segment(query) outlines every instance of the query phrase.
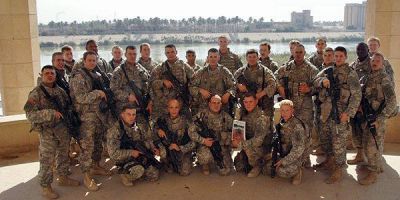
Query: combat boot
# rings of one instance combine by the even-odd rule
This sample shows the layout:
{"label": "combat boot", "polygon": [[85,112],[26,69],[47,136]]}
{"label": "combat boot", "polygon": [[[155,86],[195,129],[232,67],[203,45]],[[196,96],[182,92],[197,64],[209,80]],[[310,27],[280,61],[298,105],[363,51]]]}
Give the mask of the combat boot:
{"label": "combat boot", "polygon": [[84,173],[83,184],[84,182],[85,187],[91,191],[96,191],[100,188],[97,185],[97,184],[94,179],[93,180],[89,173],[85,172],[87,173]]}
{"label": "combat boot", "polygon": [[333,171],[330,177],[327,179],[325,181],[326,184],[332,184],[338,182],[342,179],[343,173],[343,171],[341,167],[335,166]]}
{"label": "combat boot", "polygon": [[327,156],[327,158],[322,162],[318,164],[314,165],[313,166],[314,169],[332,170],[334,165],[334,160],[332,156]]}
{"label": "combat boot", "polygon": [[357,151],[357,153],[353,160],[347,160],[347,163],[350,165],[356,165],[361,163],[364,162],[363,156],[363,152],[361,148],[358,148]]}
{"label": "combat boot", "polygon": [[120,176],[121,178],[121,182],[122,182],[124,186],[130,187],[134,185],[132,181],[129,180],[129,175],[125,174],[121,174]]}
{"label": "combat boot", "polygon": [[261,170],[261,169],[260,167],[256,165],[256,166],[253,167],[251,171],[247,174],[247,177],[252,178],[257,177],[259,174]]}
{"label": "combat boot", "polygon": [[297,185],[301,184],[302,177],[303,171],[302,173],[302,168],[299,168],[298,172],[292,179],[292,183],[293,185]]}
{"label": "combat boot", "polygon": [[369,185],[375,183],[377,180],[377,172],[371,171],[368,170],[368,175],[364,178],[358,181],[360,183],[358,184],[365,185]]}
{"label": "combat boot", "polygon": [[48,199],[56,199],[60,196],[54,191],[53,190],[51,186],[46,186],[48,187],[42,187],[42,196],[43,196]]}
{"label": "combat boot", "polygon": [[209,165],[208,164],[204,164],[203,166],[202,164],[202,173],[205,175],[209,175],[210,174]]}
{"label": "combat boot", "polygon": [[57,182],[59,186],[79,186],[80,184],[80,182],[76,180],[72,179],[67,176],[59,176]]}
{"label": "combat boot", "polygon": [[103,168],[97,163],[95,164],[94,164],[90,170],[91,175],[97,175],[106,176],[110,176],[112,175],[111,171],[107,170]]}

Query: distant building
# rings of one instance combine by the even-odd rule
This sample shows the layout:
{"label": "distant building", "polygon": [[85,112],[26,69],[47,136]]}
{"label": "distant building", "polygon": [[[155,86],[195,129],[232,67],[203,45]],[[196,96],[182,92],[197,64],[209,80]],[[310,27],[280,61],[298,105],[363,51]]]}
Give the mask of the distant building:
{"label": "distant building", "polygon": [[301,12],[292,12],[291,15],[291,23],[296,27],[307,27],[309,28],[313,26],[313,18],[311,15],[311,11],[309,10],[304,10]]}
{"label": "distant building", "polygon": [[350,30],[363,30],[365,29],[365,25],[366,5],[366,1],[365,1],[361,4],[353,3],[347,4],[345,5],[344,12],[344,25],[345,29]]}

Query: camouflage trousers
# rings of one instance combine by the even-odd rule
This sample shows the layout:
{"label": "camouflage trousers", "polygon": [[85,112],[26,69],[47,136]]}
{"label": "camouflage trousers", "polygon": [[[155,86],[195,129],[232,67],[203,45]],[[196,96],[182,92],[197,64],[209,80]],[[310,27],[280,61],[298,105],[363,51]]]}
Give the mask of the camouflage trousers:
{"label": "camouflage trousers", "polygon": [[234,159],[234,165],[237,172],[241,172],[244,171],[245,167],[247,164],[245,161],[245,156],[247,155],[248,160],[248,164],[252,166],[252,167],[257,166],[262,167],[262,163],[261,163],[264,153],[264,151],[262,147],[251,147],[247,149],[244,149],[238,153],[236,157]]}
{"label": "camouflage trousers", "polygon": [[354,123],[354,119],[353,121],[352,119],[350,123],[352,132],[351,135],[352,141],[354,148],[360,149],[363,148],[363,128]]}
{"label": "camouflage trousers", "polygon": [[[282,165],[278,168],[276,170],[276,175],[282,178],[291,178],[296,175],[301,167],[301,163],[299,162],[294,163],[289,165]],[[270,160],[266,163],[265,167],[266,169],[267,175],[271,175],[271,172],[272,160]]]}
{"label": "camouflage trousers", "polygon": [[159,170],[156,168],[152,166],[150,166],[146,169],[141,165],[137,165],[132,167],[129,169],[128,179],[131,181],[139,180],[139,179],[143,178],[146,180],[150,181],[154,181],[158,180],[159,176]]}
{"label": "camouflage trousers", "polygon": [[98,162],[101,160],[101,156],[103,151],[103,142],[105,134],[107,128],[105,124],[101,123],[101,121],[95,113],[87,113],[81,118],[82,122],[80,129],[81,135],[81,153],[79,159],[81,169],[83,173],[88,172],[92,166],[94,162]]}
{"label": "camouflage trousers", "polygon": [[[190,152],[182,153],[181,152],[180,159],[180,169],[179,174],[182,176],[186,176],[190,174],[192,170],[193,164],[193,160],[192,151],[188,151]],[[160,159],[163,164],[169,168],[172,168],[170,161],[167,157],[167,152],[164,146],[161,146],[160,149]]]}
{"label": "camouflage trousers", "polygon": [[375,130],[377,131],[376,140],[379,149],[377,149],[375,142],[371,133],[366,125],[367,124],[364,124],[363,129],[363,149],[367,159],[368,165],[367,163],[367,168],[371,171],[377,172],[382,166],[383,168],[383,154],[384,144],[385,128],[385,124],[386,126],[385,120],[377,120],[378,124],[378,128]]}
{"label": "camouflage trousers", "polygon": [[69,164],[69,160],[68,156],[70,139],[67,129],[61,122],[56,127],[52,128],[46,128],[40,132],[39,137],[39,143],[40,141],[39,150],[39,158],[40,168],[38,174],[39,182],[42,187],[47,187],[52,183],[53,179],[53,164],[55,161],[57,174],[61,176],[65,176],[68,174]]}
{"label": "camouflage trousers", "polygon": [[333,119],[329,118],[326,122],[321,124],[322,126],[322,131],[320,137],[321,145],[324,151],[327,155],[334,156],[335,160],[337,166],[341,167],[345,167],[346,165],[346,143],[347,137],[350,133],[350,126],[348,122],[337,124],[336,123]]}
{"label": "camouflage trousers", "polygon": [[310,110],[306,109],[300,114],[296,115],[304,124],[306,126],[306,130],[305,135],[306,133],[306,138],[305,145],[306,147],[302,156],[303,164],[309,161],[310,159],[310,154],[311,154],[313,149],[312,146],[312,140],[311,136],[312,130],[314,126],[314,117],[312,108],[311,110]]}
{"label": "camouflage trousers", "polygon": [[[197,148],[197,158],[200,165],[204,165],[209,164],[214,162],[214,159],[210,150],[210,148],[204,145],[201,145],[201,146]],[[233,161],[231,155],[231,146],[221,145],[222,154],[223,158],[223,163],[225,166],[225,168],[230,170],[233,166]]]}

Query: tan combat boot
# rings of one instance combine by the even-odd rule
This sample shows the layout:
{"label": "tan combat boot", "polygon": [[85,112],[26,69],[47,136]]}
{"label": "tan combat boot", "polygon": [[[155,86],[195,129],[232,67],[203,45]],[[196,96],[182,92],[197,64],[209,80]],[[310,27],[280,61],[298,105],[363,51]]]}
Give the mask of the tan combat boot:
{"label": "tan combat boot", "polygon": [[42,196],[43,196],[48,199],[56,199],[60,196],[54,191],[53,190],[51,186],[47,186],[49,187],[42,187]]}
{"label": "tan combat boot", "polygon": [[247,177],[252,178],[257,177],[259,174],[261,170],[261,169],[260,167],[256,165],[256,166],[253,167],[251,171],[247,174]]}
{"label": "tan combat boot", "polygon": [[303,171],[302,173],[302,168],[299,168],[299,170],[297,174],[292,178],[292,183],[293,185],[297,185],[301,184],[302,177]]}
{"label": "tan combat boot", "polygon": [[358,181],[360,183],[358,184],[365,185],[369,185],[375,183],[377,180],[377,172],[369,171],[368,169],[368,175],[364,178]]}
{"label": "tan combat boot", "polygon": [[125,186],[130,187],[134,185],[132,181],[130,181],[128,176],[130,175],[124,174],[120,174],[122,184]]}
{"label": "tan combat boot", "polygon": [[91,175],[97,175],[106,176],[110,176],[112,175],[111,171],[107,170],[106,169],[101,167],[99,164],[100,163],[95,163],[90,170]]}
{"label": "tan combat boot", "polygon": [[205,175],[209,175],[210,174],[209,165],[207,164],[203,165],[202,166],[202,173]]}
{"label": "tan combat boot", "polygon": [[83,184],[84,182],[85,187],[89,189],[91,191],[96,191],[100,188],[97,185],[97,184],[94,179],[92,179],[91,175],[88,173],[84,173]]}
{"label": "tan combat boot", "polygon": [[57,182],[59,186],[79,186],[80,184],[80,182],[76,180],[72,179],[67,176],[59,176]]}
{"label": "tan combat boot", "polygon": [[313,166],[314,169],[319,169],[328,170],[332,171],[332,170],[334,166],[334,160],[333,156],[327,156],[327,158],[322,162]]}
{"label": "tan combat boot", "polygon": [[332,184],[338,182],[342,179],[343,173],[343,171],[341,167],[335,166],[333,172],[329,178],[325,180],[325,183],[328,184]]}
{"label": "tan combat boot", "polygon": [[347,160],[347,163],[350,165],[354,165],[364,162],[363,156],[363,152],[361,148],[358,148],[357,151],[357,153],[353,160]]}

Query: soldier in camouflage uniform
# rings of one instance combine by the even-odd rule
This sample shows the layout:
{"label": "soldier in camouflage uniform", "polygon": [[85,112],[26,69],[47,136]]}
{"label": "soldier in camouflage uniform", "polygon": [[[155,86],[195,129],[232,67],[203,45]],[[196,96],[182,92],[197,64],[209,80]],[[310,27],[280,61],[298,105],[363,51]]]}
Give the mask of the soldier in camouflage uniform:
{"label": "soldier in camouflage uniform", "polygon": [[327,45],[326,40],[327,39],[322,38],[318,38],[320,39],[317,39],[315,46],[317,50],[317,51],[312,54],[308,59],[312,64],[318,68],[322,65],[324,61],[323,58],[323,52]]}
{"label": "soldier in camouflage uniform", "polygon": [[129,163],[138,162],[136,159],[140,156],[140,153],[144,153],[137,150],[121,148],[122,138],[123,133],[127,135],[129,140],[136,141],[144,142],[145,147],[149,149],[153,149],[153,151],[158,153],[158,150],[156,150],[152,140],[152,136],[150,131],[145,131],[141,129],[137,126],[135,122],[136,118],[136,110],[134,106],[128,104],[123,107],[120,115],[120,119],[107,131],[107,147],[110,157],[116,164],[119,168],[120,175],[122,183],[126,186],[133,186],[133,182],[143,177],[144,178],[150,181],[154,181],[158,180],[159,174],[159,170],[155,167],[151,165],[147,167],[142,164],[144,163],[137,163],[129,167],[125,167],[125,165],[129,165]]}
{"label": "soldier in camouflage uniform", "polygon": [[[371,66],[372,72],[367,76],[362,78],[361,80],[363,96],[376,114],[376,121],[372,124],[376,129],[376,135],[375,137],[377,145],[376,144],[366,121],[362,125],[363,149],[367,159],[367,163],[368,175],[358,181],[363,185],[368,185],[376,182],[377,178],[377,173],[383,172],[382,153],[383,155],[386,119],[390,117],[396,108],[396,96],[389,75],[385,73],[384,64],[384,59],[383,55],[379,53],[375,53],[371,59]],[[361,110],[366,113],[362,106]]]}
{"label": "soldier in camouflage uniform", "polygon": [[227,112],[229,111],[229,99],[234,97],[236,92],[235,89],[235,81],[230,71],[225,67],[219,64],[218,65],[219,55],[217,48],[211,48],[208,52],[208,64],[195,73],[191,83],[190,90],[193,97],[193,101],[191,107],[193,114],[195,114],[200,110],[208,108],[208,101],[212,95],[218,95],[222,98],[223,110]]}
{"label": "soldier in camouflage uniform", "polygon": [[[250,92],[255,92],[258,104],[263,111],[265,115],[270,121],[268,124],[272,123],[274,113],[273,108],[274,102],[273,97],[276,91],[276,80],[271,70],[270,70],[263,65],[258,62],[258,53],[255,49],[251,49],[246,52],[247,65],[244,66],[238,69],[234,75],[234,76],[237,81],[236,85],[238,90],[238,96],[242,101],[245,93]],[[244,77],[248,82],[256,83],[257,87],[257,91],[250,91],[249,85],[245,85],[244,83],[240,82],[240,77]]]}
{"label": "soldier in camouflage uniform", "polygon": [[[171,44],[165,46],[165,54],[168,60],[159,65],[152,71],[151,76],[151,84],[153,104],[155,112],[152,113],[153,120],[157,120],[158,117],[167,115],[167,103],[168,99],[175,98],[182,99],[180,95],[191,95],[189,94],[184,94],[175,87],[169,79],[168,81],[164,73],[169,70],[176,78],[181,84],[188,85],[192,79],[194,72],[192,68],[182,60],[178,59],[176,47]],[[182,114],[183,114],[191,118],[190,114],[189,105],[182,104]]]}
{"label": "soldier in camouflage uniform", "polygon": [[[333,166],[329,166],[332,170],[331,176],[324,182],[331,184],[340,181],[342,177],[343,170],[346,166],[346,139],[350,132],[349,119],[356,114],[361,98],[361,93],[360,86],[356,72],[346,63],[347,56],[347,52],[345,48],[340,46],[335,48],[335,64],[333,67],[333,75],[337,85],[335,87],[327,78],[326,70],[331,69],[332,68],[327,68],[320,72],[315,79],[314,86],[320,89],[319,98],[322,103],[321,106],[321,111],[322,133],[320,138],[322,146],[328,157],[327,162],[332,159]],[[332,102],[331,98],[327,92],[327,88],[331,88],[338,87],[339,93],[336,98],[337,100],[338,116],[333,116],[332,111]]]}
{"label": "soldier in camouflage uniform", "polygon": [[107,101],[105,93],[101,90],[93,90],[93,83],[94,79],[100,79],[98,73],[94,71],[97,61],[97,54],[90,51],[85,53],[83,57],[84,61],[84,67],[77,70],[71,79],[71,95],[82,122],[80,129],[81,133],[81,147],[82,151],[79,158],[81,169],[84,174],[84,184],[90,191],[96,191],[99,189],[96,183],[92,177],[92,175],[110,175],[110,172],[99,166],[99,163],[101,159],[102,148],[102,141],[109,123],[112,123],[109,116],[109,112],[103,114],[100,110],[99,105],[102,100]]}
{"label": "soldier in camouflage uniform", "polygon": [[55,104],[48,99],[51,98],[57,98],[63,108],[70,109],[72,108],[68,105],[68,96],[63,89],[55,85],[56,74],[55,69],[51,66],[47,65],[41,69],[42,82],[39,86],[35,87],[30,93],[27,101],[24,107],[28,120],[32,123],[32,130],[39,132],[39,155],[40,169],[38,173],[39,181],[42,188],[42,195],[50,199],[58,198],[58,194],[52,190],[51,184],[53,180],[53,172],[52,168],[54,161],[56,164],[56,169],[58,176],[58,184],[65,186],[78,186],[80,182],[67,177],[69,167],[68,156],[70,136],[62,118],[62,114],[57,109]]}
{"label": "soldier in camouflage uniform", "polygon": [[[149,95],[149,83],[150,75],[146,69],[136,62],[137,51],[135,46],[127,46],[125,52],[125,56],[127,59],[125,62],[114,70],[110,85],[110,87],[114,94],[117,101],[117,105],[118,111],[127,104],[134,104],[137,111],[136,120],[141,130],[148,131],[148,123],[146,120],[144,115],[145,111],[140,110],[143,102],[136,96],[133,90],[129,85],[129,81],[133,81],[137,88],[142,91],[143,96]],[[149,104],[145,107],[146,111],[152,110],[151,109],[152,102],[148,102]]]}
{"label": "soldier in camouflage uniform", "polygon": [[64,63],[64,67],[66,71],[66,73],[69,77],[71,75],[73,67],[74,66],[76,62],[73,58],[73,49],[72,47],[68,45],[64,45],[61,49],[61,51],[63,55]]}
{"label": "soldier in camouflage uniform", "polygon": [[159,64],[155,62],[151,59],[150,54],[151,49],[150,48],[150,44],[146,43],[142,43],[140,46],[140,52],[141,56],[139,59],[138,63],[142,65],[149,73],[150,74],[151,74],[153,69]]}
{"label": "soldier in camouflage uniform", "polygon": [[[167,104],[168,108],[168,116],[160,118],[165,120],[169,130],[178,135],[177,143],[173,143],[169,146],[169,150],[174,150],[179,152],[179,169],[178,173],[182,176],[186,176],[190,174],[192,169],[192,163],[193,161],[192,157],[192,153],[196,146],[196,143],[190,139],[188,134],[188,130],[191,125],[191,120],[189,120],[184,116],[180,114],[181,106],[180,102],[176,99],[170,99]],[[165,147],[160,143],[158,146],[161,161],[166,164],[168,172],[172,172],[171,162],[167,158],[167,151]],[[166,132],[159,128],[156,123],[154,129],[156,132],[157,137],[161,138],[165,137],[170,138],[170,136],[166,135]],[[181,143],[185,140],[188,140],[187,144]]]}
{"label": "soldier in camouflage uniform", "polygon": [[[300,120],[294,116],[293,102],[289,100],[284,100],[280,102],[280,110],[281,116],[283,120],[280,125],[281,125],[281,139],[280,141],[283,149],[282,149],[286,156],[278,161],[274,166],[276,167],[276,173],[279,177],[286,178],[291,178],[294,185],[299,185],[301,182],[303,172],[302,171],[302,164],[301,160],[305,152],[306,146],[306,140],[307,140],[305,132],[306,131],[304,123]],[[271,173],[272,160],[266,163],[267,173]]]}
{"label": "soldier in camouflage uniform", "polygon": [[271,46],[269,43],[265,42],[259,45],[259,49],[260,57],[259,59],[260,63],[269,69],[274,73],[278,68],[278,63],[272,60],[269,56],[271,52]]}
{"label": "soldier in camouflage uniform", "polygon": [[236,70],[243,66],[242,62],[238,56],[237,54],[232,53],[228,47],[229,41],[227,37],[225,36],[220,36],[218,39],[219,50],[220,56],[219,64],[228,68],[231,73],[233,74],[237,71]]}
{"label": "soldier in camouflage uniform", "polygon": [[[97,65],[96,70],[100,70],[106,74],[110,77],[113,71],[113,69],[105,59],[101,58],[98,54],[98,46],[95,40],[90,40],[86,42],[86,51],[88,51],[95,52],[97,55]],[[82,59],[74,65],[72,72],[72,74],[77,70],[83,67],[84,67],[84,60]]]}
{"label": "soldier in camouflage uniform", "polygon": [[186,51],[186,58],[187,62],[186,63],[190,66],[191,66],[194,72],[197,72],[200,68],[201,70],[201,66],[196,63],[196,52],[193,50],[190,49]]}
{"label": "soldier in camouflage uniform", "polygon": [[[299,43],[294,50],[294,60],[285,65],[278,69],[275,73],[276,78],[278,81],[278,91],[281,97],[292,100],[294,104],[295,114],[298,118],[306,124],[307,130],[307,145],[306,152],[304,159],[304,167],[311,167],[310,159],[307,153],[311,153],[311,139],[309,131],[314,125],[313,121],[314,117],[313,110],[314,105],[313,104],[312,97],[314,94],[313,86],[313,82],[314,78],[318,72],[318,69],[311,63],[304,59],[305,49],[303,45]],[[286,88],[287,86],[289,95],[285,93],[285,79],[289,79]]]}
{"label": "soldier in camouflage uniform", "polygon": [[109,61],[109,65],[111,66],[113,70],[119,66],[124,63],[124,58],[123,60],[122,55],[123,51],[121,47],[116,45],[112,47],[112,56],[113,58]]}
{"label": "soldier in camouflage uniform", "polygon": [[[379,52],[380,44],[380,39],[376,37],[371,37],[369,38],[368,38],[367,42],[369,50],[369,54],[371,58],[372,56],[372,55],[378,52]],[[393,88],[395,88],[394,72],[392,67],[390,63],[386,58],[384,61],[384,68],[390,79],[393,85]]]}
{"label": "soldier in camouflage uniform", "polygon": [[[248,171],[249,166],[252,170],[248,172],[247,177],[252,178],[258,176],[261,170],[263,163],[263,158],[265,154],[265,150],[263,148],[263,143],[266,137],[271,137],[272,134],[270,128],[270,120],[264,115],[262,110],[257,106],[257,96],[253,93],[246,93],[243,102],[244,106],[246,110],[240,119],[246,123],[245,132],[245,140],[238,138],[232,138],[232,147],[237,148],[241,150],[234,159],[234,164],[237,172]],[[246,163],[246,156],[248,161]]]}
{"label": "soldier in camouflage uniform", "polygon": [[292,40],[289,42],[290,56],[288,60],[284,65],[286,65],[294,59],[295,51],[295,49],[300,43],[301,45],[300,41],[296,40]]}
{"label": "soldier in camouflage uniform", "polygon": [[[215,95],[210,98],[208,102],[209,108],[200,112],[195,116],[193,121],[200,120],[206,124],[207,128],[214,131],[217,141],[221,146],[221,151],[223,158],[224,168],[220,169],[219,170],[220,175],[227,175],[230,173],[230,169],[233,168],[233,163],[231,155],[231,134],[232,124],[233,120],[229,114],[221,110],[222,104],[222,99],[219,95]],[[189,130],[189,135],[191,139],[199,144],[197,151],[197,157],[200,164],[202,166],[203,174],[208,175],[210,174],[209,166],[214,160],[214,159],[211,153],[210,148],[213,144],[214,140],[211,138],[206,138],[202,137],[197,133],[200,131],[200,127],[194,123]]]}

